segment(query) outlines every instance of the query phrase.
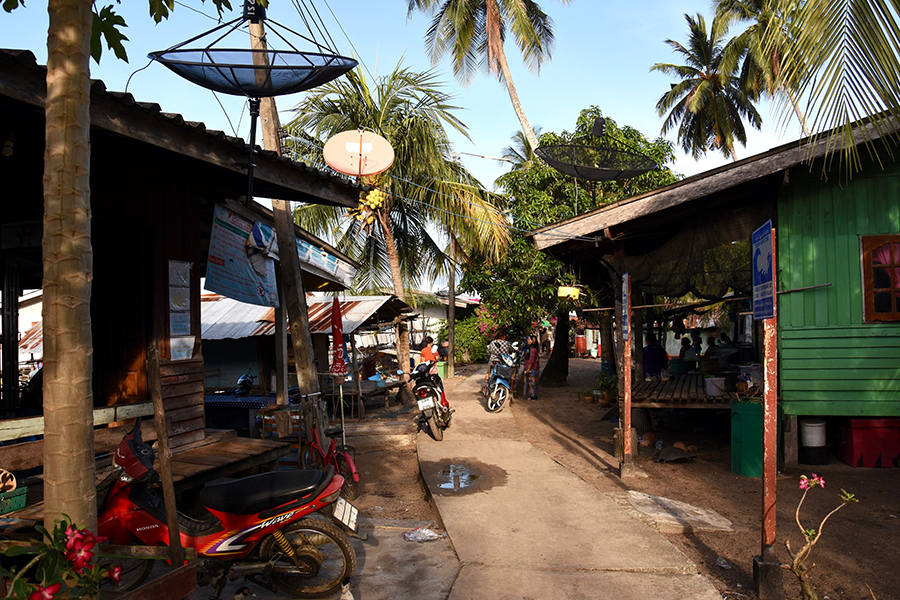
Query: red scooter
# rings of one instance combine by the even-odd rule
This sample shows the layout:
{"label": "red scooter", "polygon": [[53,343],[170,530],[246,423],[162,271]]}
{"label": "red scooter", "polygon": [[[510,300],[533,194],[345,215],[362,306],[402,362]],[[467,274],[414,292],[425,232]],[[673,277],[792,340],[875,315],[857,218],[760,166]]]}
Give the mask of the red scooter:
{"label": "red scooter", "polygon": [[[339,496],[344,479],[330,468],[324,473],[316,470],[274,471],[239,479],[210,482],[200,491],[199,499],[210,515],[203,521],[179,513],[180,538],[183,547],[196,549],[198,556],[198,585],[213,585],[218,599],[227,582],[241,576],[269,590],[303,598],[327,596],[348,582],[355,573],[356,555],[348,537],[336,523],[355,531],[358,510]],[[142,440],[139,422],[118,446],[113,463],[116,477],[100,507],[98,518],[98,535],[109,538],[112,544],[168,545],[169,537],[164,503],[156,487],[160,477],[153,468],[154,450]],[[137,587],[148,575],[154,561],[134,559],[123,564],[122,590]],[[322,510],[334,503],[333,510]]]}

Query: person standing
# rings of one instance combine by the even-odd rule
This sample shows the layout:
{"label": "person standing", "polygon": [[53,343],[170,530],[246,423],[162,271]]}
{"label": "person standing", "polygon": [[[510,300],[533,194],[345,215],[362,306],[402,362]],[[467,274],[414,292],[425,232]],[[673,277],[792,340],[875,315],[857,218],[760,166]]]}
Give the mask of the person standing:
{"label": "person standing", "polygon": [[524,396],[526,400],[537,400],[538,382],[538,378],[540,367],[540,350],[537,338],[532,334],[528,336],[523,365],[524,375]]}

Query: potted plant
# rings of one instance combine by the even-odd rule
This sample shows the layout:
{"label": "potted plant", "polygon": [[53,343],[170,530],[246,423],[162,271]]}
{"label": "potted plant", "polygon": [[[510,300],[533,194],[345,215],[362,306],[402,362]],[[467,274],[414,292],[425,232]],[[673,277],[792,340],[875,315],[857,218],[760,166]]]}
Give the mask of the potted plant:
{"label": "potted plant", "polygon": [[616,371],[609,371],[611,372],[602,373],[597,376],[597,388],[601,393],[600,405],[607,406],[618,396],[618,377]]}

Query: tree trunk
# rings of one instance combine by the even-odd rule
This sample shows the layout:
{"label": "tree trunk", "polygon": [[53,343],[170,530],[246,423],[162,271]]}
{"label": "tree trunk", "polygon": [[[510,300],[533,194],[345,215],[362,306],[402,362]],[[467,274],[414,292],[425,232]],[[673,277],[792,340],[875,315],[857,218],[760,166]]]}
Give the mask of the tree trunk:
{"label": "tree trunk", "polygon": [[[279,246],[279,265],[284,294],[282,299],[287,309],[289,327],[293,346],[298,387],[301,394],[311,393],[319,391],[319,384],[315,364],[312,341],[310,331],[305,288],[295,241],[294,224],[289,201],[273,199],[273,214]],[[280,124],[274,98],[261,98],[260,109],[260,118],[264,144],[266,148],[281,154],[278,132]],[[262,22],[254,23],[250,22],[251,47],[255,49],[266,49],[265,32]]]}
{"label": "tree trunk", "polygon": [[[394,295],[405,302],[405,289],[402,281],[399,257],[393,233],[390,227],[389,216],[390,206],[377,210],[376,214],[384,236],[386,251],[388,258],[394,291]],[[409,329],[406,321],[400,321],[396,326],[396,348],[399,368],[404,372],[400,379],[408,384],[402,388],[398,394],[399,399],[404,403],[412,397],[409,385],[410,355]]]}
{"label": "tree trunk", "polygon": [[559,309],[557,313],[557,324],[555,333],[553,350],[540,376],[539,385],[545,387],[559,387],[567,385],[569,345],[569,318],[567,310]]}
{"label": "tree trunk", "polygon": [[532,150],[539,147],[538,141],[532,127],[529,122],[522,106],[513,81],[502,45],[497,52],[497,60],[500,66],[503,80],[506,86],[514,109],[522,127],[524,135],[531,145]]}
{"label": "tree trunk", "polygon": [[93,433],[91,298],[92,264],[90,213],[90,37],[92,22],[91,3],[80,0],[49,0],[49,14],[46,115],[46,143],[44,163],[43,280],[44,373],[43,384],[44,412],[44,525],[49,529],[65,513],[79,526],[96,532],[96,499]]}

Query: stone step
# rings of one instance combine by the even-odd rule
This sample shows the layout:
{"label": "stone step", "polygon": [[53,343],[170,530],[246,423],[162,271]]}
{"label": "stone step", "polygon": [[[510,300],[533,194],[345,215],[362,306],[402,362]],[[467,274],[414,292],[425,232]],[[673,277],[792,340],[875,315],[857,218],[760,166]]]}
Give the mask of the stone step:
{"label": "stone step", "polygon": [[400,447],[415,446],[418,428],[414,420],[415,415],[405,415],[395,419],[368,419],[361,421],[345,421],[344,429],[347,445],[357,448],[367,448]]}

